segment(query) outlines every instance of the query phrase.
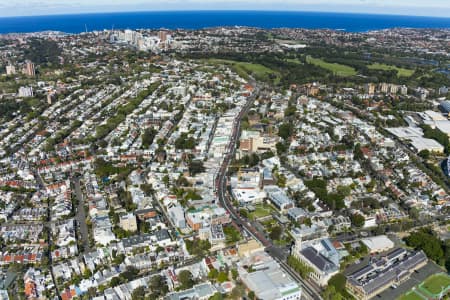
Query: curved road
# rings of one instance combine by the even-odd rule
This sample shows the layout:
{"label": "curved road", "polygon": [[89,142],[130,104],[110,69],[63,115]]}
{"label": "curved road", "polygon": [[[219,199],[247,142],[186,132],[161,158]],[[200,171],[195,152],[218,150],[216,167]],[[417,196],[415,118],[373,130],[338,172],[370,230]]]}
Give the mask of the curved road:
{"label": "curved road", "polygon": [[247,102],[235,120],[232,134],[229,146],[229,151],[225,156],[215,182],[218,193],[218,198],[221,206],[227,210],[232,218],[234,223],[241,227],[262,244],[266,247],[266,252],[272,256],[288,274],[301,284],[303,297],[308,299],[319,300],[321,299],[320,294],[309,283],[305,281],[294,271],[290,268],[284,260],[284,254],[281,249],[273,245],[271,241],[266,238],[264,234],[263,234],[253,227],[250,223],[243,219],[241,217],[233,206],[232,201],[226,190],[226,172],[231,161],[235,154],[237,141],[239,137],[241,120],[251,107],[256,98],[259,93],[259,89],[256,84],[252,83],[255,88],[254,93],[250,96],[248,98]]}

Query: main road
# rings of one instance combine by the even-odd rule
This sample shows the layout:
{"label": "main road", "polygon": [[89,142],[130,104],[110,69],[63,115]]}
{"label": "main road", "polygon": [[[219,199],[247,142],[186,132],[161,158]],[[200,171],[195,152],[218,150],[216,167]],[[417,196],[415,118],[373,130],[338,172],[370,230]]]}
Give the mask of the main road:
{"label": "main road", "polygon": [[236,144],[240,134],[240,127],[242,118],[248,111],[251,107],[259,93],[259,88],[255,83],[251,84],[255,87],[253,94],[248,97],[247,102],[239,114],[235,119],[229,146],[228,151],[225,156],[216,178],[216,186],[219,202],[229,213],[234,223],[239,226],[266,247],[266,252],[274,258],[286,272],[292,276],[297,281],[301,284],[303,297],[308,299],[319,300],[321,299],[319,292],[311,284],[304,280],[294,271],[288,266],[284,260],[284,254],[282,250],[274,245],[270,240],[266,238],[264,234],[259,231],[246,220],[244,220],[232,205],[232,200],[227,192],[226,183],[226,176],[227,170],[235,154],[236,148]]}

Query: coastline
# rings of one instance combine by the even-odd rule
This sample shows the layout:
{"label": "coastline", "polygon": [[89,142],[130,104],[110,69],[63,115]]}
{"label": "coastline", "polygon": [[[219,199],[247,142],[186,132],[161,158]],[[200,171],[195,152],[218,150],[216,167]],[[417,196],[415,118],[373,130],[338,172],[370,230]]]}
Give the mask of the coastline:
{"label": "coastline", "polygon": [[264,29],[281,28],[328,29],[350,32],[363,32],[394,28],[405,28],[450,29],[450,18],[396,15],[341,13],[315,12],[284,11],[215,11],[164,11],[105,13],[92,13],[61,15],[11,17],[0,17],[0,34],[17,33],[29,33],[45,31],[57,31],[76,34],[86,31],[99,31],[107,29],[158,29],[162,28],[171,29],[189,29],[194,30],[213,27],[220,27],[239,26],[260,28]]}

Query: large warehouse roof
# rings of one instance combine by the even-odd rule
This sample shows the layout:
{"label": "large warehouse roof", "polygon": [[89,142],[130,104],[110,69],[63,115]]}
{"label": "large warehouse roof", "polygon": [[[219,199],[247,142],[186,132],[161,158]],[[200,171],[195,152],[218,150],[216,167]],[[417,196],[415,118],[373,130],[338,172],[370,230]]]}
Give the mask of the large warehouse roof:
{"label": "large warehouse roof", "polygon": [[394,243],[385,235],[378,235],[380,236],[369,237],[361,240],[368,247],[370,252],[384,251],[390,249],[394,247]]}

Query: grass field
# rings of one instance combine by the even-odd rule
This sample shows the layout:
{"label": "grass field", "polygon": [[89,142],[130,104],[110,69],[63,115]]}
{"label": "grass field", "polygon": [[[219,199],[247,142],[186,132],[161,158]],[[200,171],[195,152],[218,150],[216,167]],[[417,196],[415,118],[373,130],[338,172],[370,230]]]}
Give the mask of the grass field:
{"label": "grass field", "polygon": [[221,64],[230,65],[236,72],[240,76],[248,80],[248,75],[252,75],[259,80],[268,81],[272,80],[276,85],[280,79],[280,75],[278,72],[259,64],[229,60],[219,59],[207,59],[206,62],[213,64]]}
{"label": "grass field", "polygon": [[370,69],[383,70],[396,70],[397,72],[397,76],[407,77],[411,76],[414,72],[414,70],[403,68],[401,68],[391,65],[376,63],[366,66]]}
{"label": "grass field", "polygon": [[408,293],[404,295],[397,299],[400,300],[422,300],[424,299],[420,296],[414,291],[412,291],[408,292]]}
{"label": "grass field", "polygon": [[437,299],[444,286],[444,293],[447,288],[447,293],[450,288],[450,276],[444,273],[440,273],[432,275],[426,279],[420,284],[416,286],[411,290],[397,299],[398,300],[410,300]]}
{"label": "grass field", "polygon": [[421,287],[421,288],[425,289],[433,294],[439,294],[442,290],[442,288],[446,289],[450,287],[450,277],[446,274],[436,274],[426,279]]}
{"label": "grass field", "polygon": [[251,219],[256,219],[268,216],[272,213],[272,211],[270,207],[266,205],[256,205],[255,207],[255,211],[251,213],[250,212]]}
{"label": "grass field", "polygon": [[299,64],[304,64],[298,59],[293,59],[289,58],[285,60],[288,62]]}
{"label": "grass field", "polygon": [[282,239],[280,240],[274,240],[274,244],[280,247],[284,247],[290,243],[291,241],[292,240]]}
{"label": "grass field", "polygon": [[335,63],[329,63],[321,59],[315,58],[308,56],[306,60],[307,60],[307,62],[328,70],[332,72],[336,75],[345,77],[352,76],[356,75],[357,73],[355,69],[349,66]]}

